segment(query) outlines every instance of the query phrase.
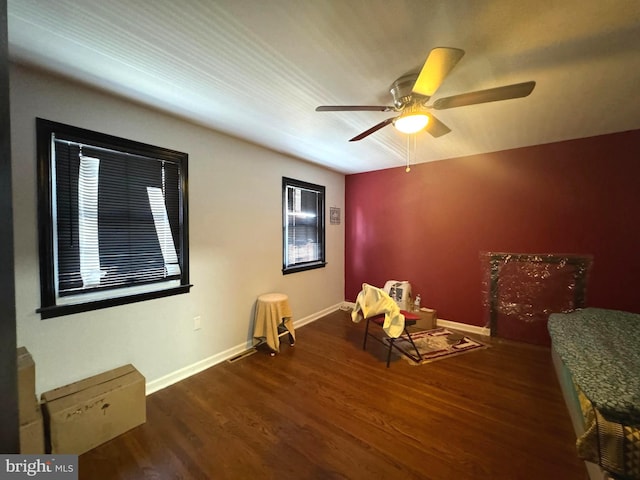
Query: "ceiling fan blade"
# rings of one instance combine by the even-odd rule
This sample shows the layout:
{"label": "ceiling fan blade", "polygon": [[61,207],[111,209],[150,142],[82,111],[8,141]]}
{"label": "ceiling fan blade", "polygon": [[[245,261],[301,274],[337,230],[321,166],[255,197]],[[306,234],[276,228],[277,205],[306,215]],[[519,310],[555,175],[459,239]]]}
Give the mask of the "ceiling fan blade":
{"label": "ceiling fan blade", "polygon": [[395,111],[395,108],[391,106],[318,106],[315,110],[319,112],[334,111],[379,111],[384,112]]}
{"label": "ceiling fan blade", "polygon": [[350,142],[362,140],[364,138],[393,122],[396,117],[391,117],[377,124],[369,129],[354,137],[349,140]]}
{"label": "ceiling fan blade", "polygon": [[450,132],[452,130],[434,116],[431,113],[429,116],[429,121],[425,129],[429,134],[436,138],[444,135]]}
{"label": "ceiling fan blade", "polygon": [[446,77],[462,57],[465,52],[461,49],[445,47],[439,47],[431,50],[428,57],[423,66],[413,87],[413,92],[425,96],[430,97],[434,95]]}
{"label": "ceiling fan blade", "polygon": [[530,81],[517,84],[510,85],[456,95],[439,99],[434,102],[433,107],[438,110],[503,100],[525,97],[529,95],[534,89],[536,81]]}

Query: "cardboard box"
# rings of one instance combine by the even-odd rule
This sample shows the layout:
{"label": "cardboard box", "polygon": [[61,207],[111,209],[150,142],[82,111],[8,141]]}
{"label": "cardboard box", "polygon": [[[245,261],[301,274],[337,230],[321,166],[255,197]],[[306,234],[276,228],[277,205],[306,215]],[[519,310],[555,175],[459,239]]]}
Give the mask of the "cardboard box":
{"label": "cardboard box", "polygon": [[45,417],[45,427],[49,453],[58,454],[81,454],[145,422],[146,414],[145,379],[131,364],[43,393],[42,397]]}
{"label": "cardboard box", "polygon": [[45,443],[43,417],[40,407],[37,403],[32,414],[35,416],[35,420],[20,426],[20,454],[45,454]]}
{"label": "cardboard box", "polygon": [[18,399],[19,421],[19,425],[27,424],[37,420],[37,416],[36,411],[40,410],[35,391],[35,364],[28,350],[24,347],[18,347],[17,352],[18,382]]}
{"label": "cardboard box", "polygon": [[416,322],[416,326],[422,329],[427,330],[431,330],[437,328],[437,319],[436,310],[423,307],[417,312],[413,312],[419,314],[421,318]]}

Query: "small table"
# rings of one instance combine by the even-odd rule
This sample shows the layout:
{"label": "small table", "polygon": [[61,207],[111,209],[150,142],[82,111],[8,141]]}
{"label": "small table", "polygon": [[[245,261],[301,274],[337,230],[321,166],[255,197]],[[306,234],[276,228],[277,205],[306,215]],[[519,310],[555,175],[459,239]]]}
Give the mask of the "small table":
{"label": "small table", "polygon": [[287,295],[280,293],[269,293],[258,296],[255,313],[254,338],[264,339],[269,347],[272,351],[272,356],[279,352],[280,340],[280,336],[288,334],[291,346],[295,345],[295,333],[293,325],[293,320],[291,308],[289,304]]}

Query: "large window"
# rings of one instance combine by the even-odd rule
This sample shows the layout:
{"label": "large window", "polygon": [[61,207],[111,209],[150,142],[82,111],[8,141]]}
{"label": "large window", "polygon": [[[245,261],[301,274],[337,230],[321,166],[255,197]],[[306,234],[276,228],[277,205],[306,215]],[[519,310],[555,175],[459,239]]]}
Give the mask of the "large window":
{"label": "large window", "polygon": [[286,274],[325,266],[325,234],[324,223],[325,201],[325,187],[283,177],[283,273]]}
{"label": "large window", "polygon": [[187,292],[190,288],[188,272],[187,173],[187,154],[148,145],[37,118],[39,235],[40,239],[41,317],[47,318]]}

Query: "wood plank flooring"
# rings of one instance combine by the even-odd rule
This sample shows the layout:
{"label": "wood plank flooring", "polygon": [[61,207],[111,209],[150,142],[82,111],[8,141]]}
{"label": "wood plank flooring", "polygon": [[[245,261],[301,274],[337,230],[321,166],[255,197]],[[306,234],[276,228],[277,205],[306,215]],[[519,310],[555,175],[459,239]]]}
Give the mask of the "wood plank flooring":
{"label": "wood plank flooring", "polygon": [[272,358],[263,350],[236,362],[220,364],[147,397],[147,423],[79,457],[79,479],[337,479],[524,480],[541,479],[585,480],[585,465],[576,457],[574,433],[554,373],[549,349],[493,339],[491,348],[415,367],[394,353],[390,368],[385,368],[386,349],[376,342],[368,342],[367,351],[361,349],[365,323],[352,324],[348,312],[338,311],[297,330],[297,346],[282,345],[280,354]]}

